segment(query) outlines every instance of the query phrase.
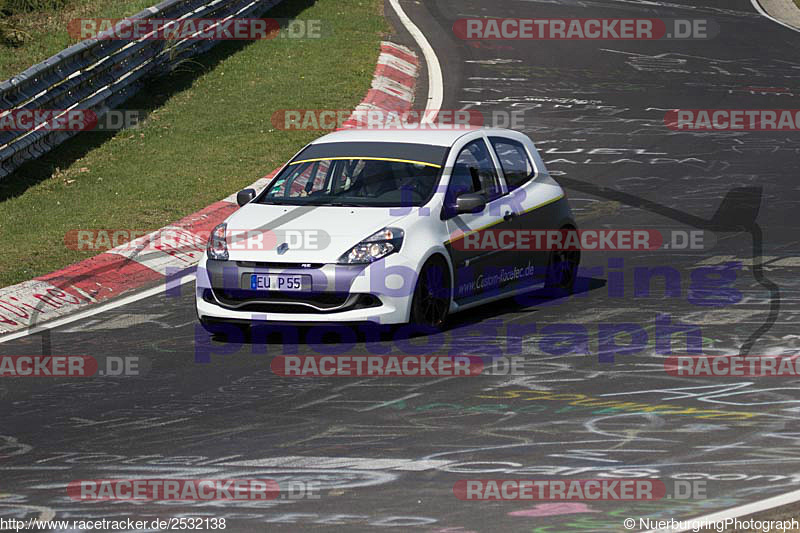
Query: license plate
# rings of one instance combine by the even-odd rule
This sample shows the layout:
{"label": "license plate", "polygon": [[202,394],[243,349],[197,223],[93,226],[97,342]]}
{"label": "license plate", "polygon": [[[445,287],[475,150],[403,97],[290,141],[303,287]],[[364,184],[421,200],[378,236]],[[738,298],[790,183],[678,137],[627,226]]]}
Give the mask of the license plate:
{"label": "license plate", "polygon": [[286,274],[251,274],[250,281],[250,286],[251,290],[262,291],[298,291],[307,290],[309,284],[303,279],[309,276]]}

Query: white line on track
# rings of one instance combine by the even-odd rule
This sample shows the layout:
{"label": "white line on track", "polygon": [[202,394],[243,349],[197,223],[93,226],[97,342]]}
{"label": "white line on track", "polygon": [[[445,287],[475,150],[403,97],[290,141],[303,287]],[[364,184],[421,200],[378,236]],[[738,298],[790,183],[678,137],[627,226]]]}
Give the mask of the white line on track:
{"label": "white line on track", "polygon": [[759,501],[691,519],[680,521],[688,522],[690,527],[651,530],[644,533],[663,533],[667,532],[674,533],[692,531],[693,527],[689,524],[693,522],[699,525],[702,521],[706,524],[710,524],[714,522],[723,522],[727,519],[732,519],[739,518],[766,510],[792,503],[800,500],[800,490],[794,491]]}
{"label": "white line on track", "polygon": [[435,52],[425,36],[422,32],[407,15],[400,5],[399,0],[389,0],[390,4],[404,26],[414,39],[422,51],[426,62],[428,77],[428,91],[425,118],[420,122],[425,123],[430,123],[441,108],[443,101],[443,77],[440,64]]}

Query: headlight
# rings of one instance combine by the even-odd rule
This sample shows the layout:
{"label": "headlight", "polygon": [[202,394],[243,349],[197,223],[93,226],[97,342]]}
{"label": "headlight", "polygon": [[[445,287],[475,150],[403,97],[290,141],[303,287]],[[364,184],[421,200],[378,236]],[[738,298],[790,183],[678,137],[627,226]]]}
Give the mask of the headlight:
{"label": "headlight", "polygon": [[224,261],[228,260],[229,256],[226,239],[226,223],[222,223],[215,227],[211,233],[208,243],[207,252],[210,259]]}
{"label": "headlight", "polygon": [[375,233],[354,246],[350,250],[346,252],[338,259],[338,263],[345,264],[367,264],[380,259],[392,253],[400,250],[403,241],[404,233],[402,229],[394,228],[384,228]]}

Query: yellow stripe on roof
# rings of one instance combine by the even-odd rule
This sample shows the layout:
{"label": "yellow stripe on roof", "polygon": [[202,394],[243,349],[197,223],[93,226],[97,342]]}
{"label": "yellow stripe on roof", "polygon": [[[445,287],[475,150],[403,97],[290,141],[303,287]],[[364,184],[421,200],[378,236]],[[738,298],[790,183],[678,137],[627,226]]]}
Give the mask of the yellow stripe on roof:
{"label": "yellow stripe on roof", "polygon": [[354,156],[348,157],[328,157],[309,159],[295,161],[290,163],[290,165],[294,165],[303,163],[334,160],[353,160],[357,159],[385,161],[406,163],[423,165],[437,168],[441,168],[441,165],[420,161],[391,158],[372,157]]}

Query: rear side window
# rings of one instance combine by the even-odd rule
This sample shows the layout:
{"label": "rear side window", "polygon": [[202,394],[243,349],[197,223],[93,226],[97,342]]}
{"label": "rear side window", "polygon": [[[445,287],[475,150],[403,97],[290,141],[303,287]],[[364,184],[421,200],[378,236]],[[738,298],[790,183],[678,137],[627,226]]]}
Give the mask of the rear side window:
{"label": "rear side window", "polygon": [[490,137],[490,140],[500,162],[505,178],[509,192],[518,188],[534,177],[534,168],[523,145],[517,141],[499,137]]}

